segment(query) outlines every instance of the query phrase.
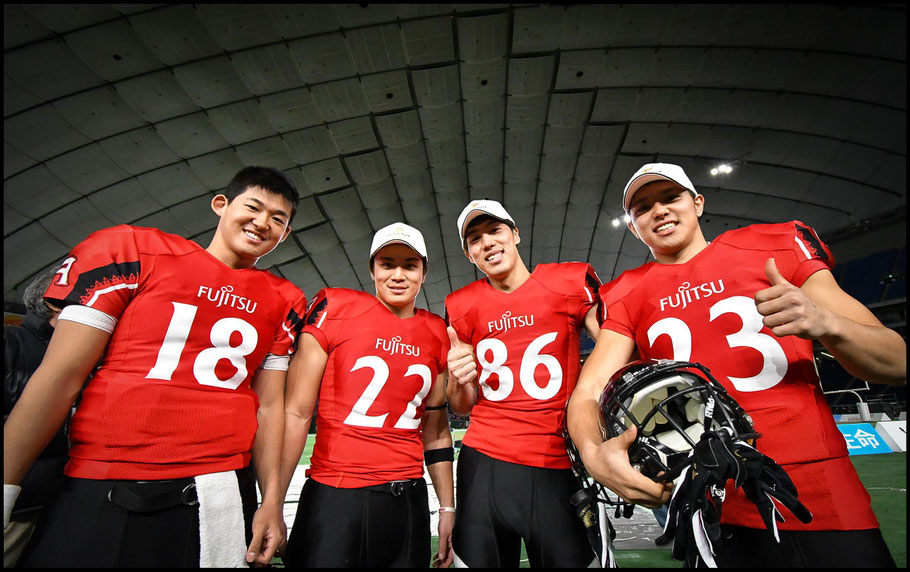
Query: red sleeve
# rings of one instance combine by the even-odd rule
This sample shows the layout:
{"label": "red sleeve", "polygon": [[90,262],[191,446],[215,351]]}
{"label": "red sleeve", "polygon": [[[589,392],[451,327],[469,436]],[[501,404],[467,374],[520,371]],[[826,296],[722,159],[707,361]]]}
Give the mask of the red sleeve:
{"label": "red sleeve", "polygon": [[820,270],[825,269],[832,270],[835,264],[834,257],[828,246],[822,241],[815,230],[800,221],[793,221],[794,236],[793,248],[796,252],[799,263],[788,281],[800,287],[810,275]]}
{"label": "red sleeve", "polygon": [[587,313],[597,302],[597,295],[601,282],[594,269],[590,264],[578,262],[567,262],[540,265],[532,275],[545,287],[564,296],[568,296],[574,306],[570,309],[578,321],[582,322]]}
{"label": "red sleeve", "polygon": [[628,270],[619,275],[619,277],[601,286],[597,296],[598,312],[598,318],[601,330],[610,330],[635,340],[634,312],[637,302],[635,298],[635,287],[650,268],[650,263],[632,270]]}
{"label": "red sleeve", "polygon": [[809,276],[820,270],[832,269],[835,263],[833,255],[828,247],[820,238],[815,230],[800,221],[796,220],[784,223],[752,225],[724,233],[717,240],[739,249],[757,251],[766,251],[769,257],[774,257],[777,268],[788,281],[797,286],[801,286]]}
{"label": "red sleeve", "polygon": [[121,225],[95,232],[73,248],[58,270],[56,277],[45,292],[45,298],[62,307],[74,304],[92,307],[118,319],[135,294],[142,277],[142,270],[135,228],[125,225]]}
{"label": "red sleeve", "polygon": [[[464,315],[464,310],[460,307],[459,300],[465,299],[462,289],[452,293],[445,298],[446,317],[445,321],[447,325],[452,326],[455,330],[459,339],[472,344],[472,334],[466,323]],[[448,339],[448,333],[445,338]]]}
{"label": "red sleeve", "polygon": [[297,339],[303,325],[303,321],[307,306],[306,296],[302,291],[288,282],[286,286],[286,295],[289,300],[289,307],[284,321],[276,332],[275,340],[269,352],[273,355],[291,355],[297,347]]}
{"label": "red sleeve", "polygon": [[441,372],[447,371],[447,355],[450,348],[450,343],[446,329],[446,322],[439,316],[431,313],[432,318],[435,326],[436,335],[440,341],[440,352],[438,358],[438,371]]}
{"label": "red sleeve", "polygon": [[631,317],[625,303],[625,299],[631,292],[634,286],[625,274],[602,286],[598,294],[598,318],[603,329],[617,332],[635,340],[635,333]]}
{"label": "red sleeve", "polygon": [[323,288],[311,300],[306,312],[303,324],[302,333],[309,333],[314,336],[320,345],[327,354],[329,353],[329,341],[324,329],[326,326],[326,319],[328,315],[328,289]]}
{"label": "red sleeve", "polygon": [[590,264],[586,264],[585,287],[584,285],[585,296],[583,304],[584,310],[584,316],[589,311],[591,307],[598,303],[598,294],[602,284],[594,269]]}

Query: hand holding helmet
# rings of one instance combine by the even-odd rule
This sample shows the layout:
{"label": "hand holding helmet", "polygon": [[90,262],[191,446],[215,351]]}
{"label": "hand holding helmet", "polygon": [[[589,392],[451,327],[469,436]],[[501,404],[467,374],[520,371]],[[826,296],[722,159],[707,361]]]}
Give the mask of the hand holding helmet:
{"label": "hand holding helmet", "polygon": [[727,481],[732,479],[734,487],[742,487],[748,498],[756,504],[764,522],[778,539],[776,522],[783,519],[773,501],[781,502],[803,522],[811,521],[811,513],[798,501],[796,487],[779,465],[752,447],[757,437],[751,419],[703,365],[695,363],[663,360],[631,363],[615,374],[601,396],[601,422],[606,438],[612,438],[633,426],[638,430],[637,440],[629,447],[629,461],[644,474],[657,481],[677,480],[669,506],[665,535],[675,536],[673,556],[689,566],[714,566],[715,546],[720,537],[720,515]]}

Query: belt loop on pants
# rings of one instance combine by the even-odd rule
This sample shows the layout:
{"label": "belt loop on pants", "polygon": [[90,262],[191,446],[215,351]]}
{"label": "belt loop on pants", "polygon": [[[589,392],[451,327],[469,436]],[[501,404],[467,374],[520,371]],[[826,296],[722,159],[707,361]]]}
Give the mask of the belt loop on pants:
{"label": "belt loop on pants", "polygon": [[362,488],[365,490],[388,493],[396,497],[404,495],[418,484],[425,481],[422,479],[411,479],[413,480],[398,481],[394,481],[382,484],[364,487]]}
{"label": "belt loop on pants", "polygon": [[196,486],[192,479],[179,479],[181,480],[154,482],[140,482],[116,481],[107,494],[107,500],[121,507],[134,512],[152,512],[181,505],[194,506],[198,504]]}

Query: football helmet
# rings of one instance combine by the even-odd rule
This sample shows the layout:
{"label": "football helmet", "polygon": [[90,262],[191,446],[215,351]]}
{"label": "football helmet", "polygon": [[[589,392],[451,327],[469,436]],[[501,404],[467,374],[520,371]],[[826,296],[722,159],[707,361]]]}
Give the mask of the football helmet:
{"label": "football helmet", "polygon": [[752,420],[703,365],[696,363],[665,360],[634,361],[615,373],[602,393],[600,401],[601,426],[605,439],[615,437],[634,425],[638,428],[637,438],[628,451],[631,464],[643,474],[655,480],[673,480],[688,463],[687,459],[703,433],[710,431],[726,430],[734,440],[740,440],[751,444],[758,435],[754,431]]}

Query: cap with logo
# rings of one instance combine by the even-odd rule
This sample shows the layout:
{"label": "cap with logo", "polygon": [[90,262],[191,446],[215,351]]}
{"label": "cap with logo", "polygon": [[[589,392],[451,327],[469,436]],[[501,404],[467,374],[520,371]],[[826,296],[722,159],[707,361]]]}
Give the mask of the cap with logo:
{"label": "cap with logo", "polygon": [[623,196],[623,207],[624,211],[628,212],[631,201],[636,191],[646,184],[659,180],[668,180],[691,192],[694,198],[700,196],[691,181],[680,166],[674,164],[664,163],[649,163],[641,167],[631,178],[624,189]]}
{"label": "cap with logo", "polygon": [[487,199],[473,200],[465,207],[459,216],[457,223],[463,248],[467,251],[465,243],[465,231],[470,222],[479,215],[487,215],[499,220],[508,223],[513,229],[516,225],[514,220],[500,203],[494,200]]}
{"label": "cap with logo", "polygon": [[374,235],[370,251],[370,258],[371,262],[375,254],[383,247],[390,244],[403,244],[415,250],[422,258],[426,267],[428,260],[427,251],[424,239],[420,231],[413,227],[401,222],[396,222],[379,229]]}

